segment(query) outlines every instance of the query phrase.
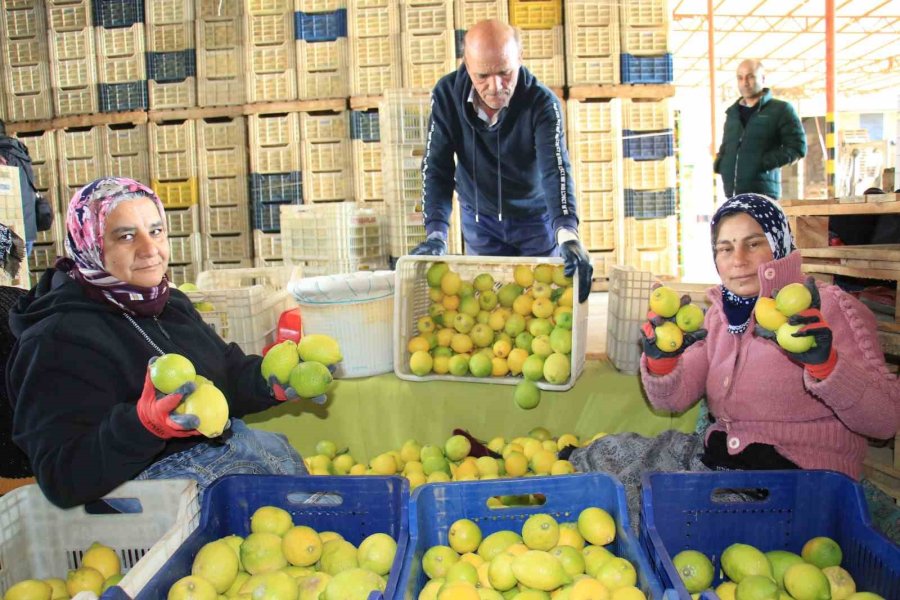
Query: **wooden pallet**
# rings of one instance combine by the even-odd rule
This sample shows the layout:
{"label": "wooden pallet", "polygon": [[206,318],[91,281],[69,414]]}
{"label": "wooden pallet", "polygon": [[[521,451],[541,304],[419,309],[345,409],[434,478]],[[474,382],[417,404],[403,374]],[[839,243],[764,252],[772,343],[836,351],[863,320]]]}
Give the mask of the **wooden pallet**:
{"label": "wooden pallet", "polygon": [[593,99],[616,98],[662,99],[675,96],[675,86],[671,84],[658,84],[638,85],[624,84],[622,85],[593,85],[573,86],[568,88],[568,99],[579,100]]}

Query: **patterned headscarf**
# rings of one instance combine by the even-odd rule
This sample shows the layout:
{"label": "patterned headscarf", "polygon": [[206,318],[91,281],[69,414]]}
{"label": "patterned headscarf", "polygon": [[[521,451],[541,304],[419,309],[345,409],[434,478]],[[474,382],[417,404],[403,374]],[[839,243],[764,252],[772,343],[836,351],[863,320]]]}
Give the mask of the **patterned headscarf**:
{"label": "patterned headscarf", "polygon": [[134,316],[155,316],[161,312],[170,294],[166,276],[156,287],[141,287],[125,282],[110,274],[104,267],[104,236],[107,217],[121,202],[149,197],[154,202],[165,224],[165,213],[160,198],[148,187],[129,178],[109,177],[93,181],[76,192],[69,204],[66,219],[67,232],[65,247],[68,258],[59,260],[57,267],[65,271],[82,284],[89,296],[95,299],[108,302]]}
{"label": "patterned headscarf", "polygon": [[[795,250],[794,242],[787,218],[779,205],[772,199],[764,195],[753,193],[745,193],[734,196],[723,204],[715,213],[711,222],[711,240],[714,257],[715,253],[717,225],[726,216],[738,213],[746,213],[759,223],[765,235],[775,259],[783,259]],[[735,334],[741,333],[747,329],[752,311],[758,297],[745,298],[733,293],[723,286],[723,308],[729,323],[728,332]]]}

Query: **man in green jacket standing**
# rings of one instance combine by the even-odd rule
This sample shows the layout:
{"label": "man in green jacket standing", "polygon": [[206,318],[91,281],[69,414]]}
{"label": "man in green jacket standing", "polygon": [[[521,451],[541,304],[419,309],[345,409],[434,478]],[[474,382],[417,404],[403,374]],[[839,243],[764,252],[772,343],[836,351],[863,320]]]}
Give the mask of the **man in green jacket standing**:
{"label": "man in green jacket standing", "polygon": [[780,198],[781,192],[780,168],[804,157],[807,151],[806,135],[798,116],[791,104],[773,97],[770,89],[765,87],[765,73],[761,61],[748,59],[741,62],[737,70],[737,80],[741,98],[727,109],[722,142],[714,163],[714,172],[721,175],[726,197],[747,192],[761,193],[776,199]]}

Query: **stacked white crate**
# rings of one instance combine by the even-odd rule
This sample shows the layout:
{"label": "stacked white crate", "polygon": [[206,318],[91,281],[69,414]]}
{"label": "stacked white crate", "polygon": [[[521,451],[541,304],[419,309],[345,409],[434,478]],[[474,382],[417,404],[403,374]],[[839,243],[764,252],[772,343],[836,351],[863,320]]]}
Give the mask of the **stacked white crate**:
{"label": "stacked white crate", "polygon": [[121,123],[123,124],[108,124],[101,127],[103,147],[103,166],[105,174],[112,176],[117,176],[130,178],[150,186],[149,158],[148,153],[149,144],[146,124]]}
{"label": "stacked white crate", "polygon": [[192,107],[197,105],[196,70],[195,43],[194,2],[182,0],[152,0],[145,3],[147,52],[151,54],[164,53],[169,56],[169,70],[175,72],[161,78],[154,74],[148,73],[148,85],[149,107],[153,109],[167,109]]}
{"label": "stacked white crate", "polygon": [[46,17],[41,0],[18,0],[0,4],[0,37],[2,49],[3,93],[6,106],[6,115],[9,120],[18,121],[48,119],[53,116],[47,35]]}
{"label": "stacked white crate", "polygon": [[[391,258],[398,258],[406,254],[425,239],[424,216],[422,212],[422,200],[423,190],[422,167],[431,108],[429,95],[422,91],[398,90],[386,90],[379,107],[380,131],[383,150],[383,187],[388,228],[389,251]],[[452,202],[453,207],[448,235],[448,248],[450,253],[460,253],[461,241],[457,202]]]}
{"label": "stacked white crate", "polygon": [[71,198],[75,192],[85,185],[104,175],[102,156],[103,152],[102,131],[102,126],[94,126],[55,130],[58,163],[59,189],[60,198]]}
{"label": "stacked white crate", "polygon": [[350,70],[350,96],[381,96],[385,89],[399,88],[402,84],[399,5],[397,0],[348,0],[348,36],[350,44],[349,62]]}
{"label": "stacked white crate", "polygon": [[247,96],[247,88],[245,80],[244,23],[244,3],[236,1],[226,2],[219,0],[196,0],[197,80],[198,106],[219,106],[240,105],[244,103]]}
{"label": "stacked white crate", "polygon": [[565,84],[565,74],[564,29],[561,25],[544,29],[525,29],[520,32],[523,50],[523,63],[537,78],[543,84],[552,88],[562,88]]}
{"label": "stacked white crate", "polygon": [[344,31],[333,40],[325,40],[309,41],[301,38],[298,31],[296,37],[298,99],[307,99],[346,98],[349,94],[349,43],[346,33],[346,0],[295,0],[295,11],[310,15],[343,11],[342,16]]}
{"label": "stacked white crate", "polygon": [[98,110],[97,69],[94,45],[94,34],[91,19],[91,0],[46,0],[46,5],[50,59],[51,81],[55,115],[95,114]]}
{"label": "stacked white crate", "polygon": [[285,205],[281,207],[281,246],[284,265],[302,265],[304,277],[354,272],[361,270],[374,270],[387,268],[388,261],[383,230],[383,215],[377,210],[351,202],[296,206]]}
{"label": "stacked white crate", "polygon": [[102,112],[113,112],[125,110],[138,110],[147,108],[146,65],[145,40],[143,23],[135,23],[127,27],[106,28],[99,25],[95,27],[95,43],[98,65],[98,79],[100,90],[100,108]]}
{"label": "stacked white crate", "polygon": [[[52,129],[43,131],[25,132],[18,132],[15,136],[28,148],[32,163],[32,169],[36,188],[50,203],[55,214],[55,222],[59,221],[58,216],[65,213],[68,205],[69,197],[60,195],[58,174],[56,134]],[[52,232],[38,232],[37,240],[43,243],[48,242]]]}
{"label": "stacked white crate", "polygon": [[259,102],[293,100],[297,98],[296,63],[296,54],[294,30],[293,0],[246,0],[245,29],[245,38],[248,79],[247,78],[247,102]]}
{"label": "stacked white crate", "polygon": [[203,239],[206,268],[217,268],[224,265],[246,266],[245,261],[252,257],[252,243],[250,234],[247,178],[247,141],[246,124],[243,117],[205,119],[196,121],[200,180],[200,229]]}
{"label": "stacked white crate", "polygon": [[351,161],[354,179],[354,197],[357,202],[374,204],[378,208],[383,209],[382,143],[380,138],[379,117],[377,111],[362,112],[358,111],[351,111]]}
{"label": "stacked white crate", "polygon": [[457,62],[461,62],[463,58],[463,43],[465,32],[474,24],[485,19],[495,19],[505,22],[509,22],[508,0],[455,0],[454,6],[455,45]]}
{"label": "stacked white crate", "polygon": [[591,255],[595,278],[606,278],[611,268],[620,261],[623,247],[622,230],[620,167],[621,113],[619,99],[604,100],[568,101],[568,147],[573,171],[580,223],[579,232],[582,243]]}
{"label": "stacked white crate", "polygon": [[353,192],[352,185],[350,147],[350,130],[349,111],[342,111],[335,113],[300,113],[300,133],[302,161],[301,165],[304,202],[308,204],[312,202],[327,202],[351,200]]}
{"label": "stacked white crate", "polygon": [[568,86],[583,85],[611,85],[620,84],[619,13],[617,8],[620,3],[613,0],[565,0],[566,21],[565,26],[567,82]]}
{"label": "stacked white crate", "polygon": [[402,48],[401,55],[403,70],[403,86],[407,89],[431,90],[440,78],[455,69],[456,48],[455,44],[453,0],[401,0],[401,36]]}
{"label": "stacked white crate", "polygon": [[630,0],[620,3],[619,11],[621,26],[621,52],[637,56],[660,56],[669,52],[669,30],[670,24],[668,0]]}

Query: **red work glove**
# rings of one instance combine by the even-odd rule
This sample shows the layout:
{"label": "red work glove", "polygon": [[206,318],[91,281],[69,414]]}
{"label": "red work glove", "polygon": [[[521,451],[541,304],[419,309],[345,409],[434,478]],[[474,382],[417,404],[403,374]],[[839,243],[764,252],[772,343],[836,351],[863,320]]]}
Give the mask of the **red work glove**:
{"label": "red work glove", "polygon": [[146,429],[161,439],[181,438],[202,435],[195,429],[199,424],[199,419],[196,415],[188,414],[173,414],[172,412],[181,402],[183,398],[193,392],[196,388],[195,382],[188,382],[171,394],[165,395],[157,391],[151,380],[149,366],[142,394],[137,404],[137,411],[139,419]]}
{"label": "red work glove", "polygon": [[674,319],[665,319],[652,312],[648,312],[648,320],[641,327],[641,338],[643,351],[647,359],[648,370],[653,374],[659,376],[666,375],[672,372],[677,364],[678,358],[689,346],[705,338],[708,334],[707,330],[702,328],[690,333],[683,333],[683,343],[678,349],[672,352],[666,352],[659,349],[656,345],[656,339],[655,328],[667,320],[674,321]]}

